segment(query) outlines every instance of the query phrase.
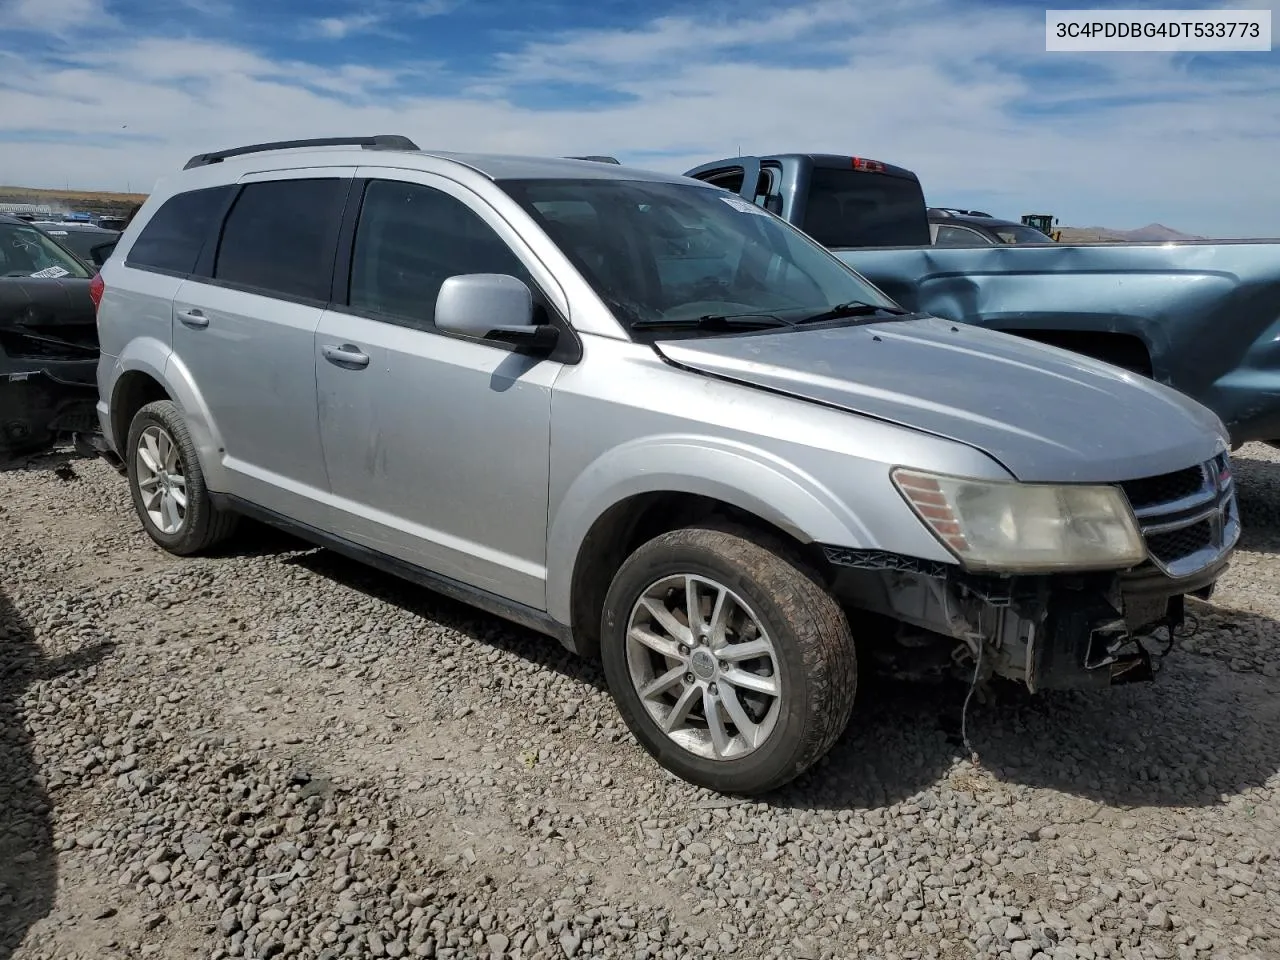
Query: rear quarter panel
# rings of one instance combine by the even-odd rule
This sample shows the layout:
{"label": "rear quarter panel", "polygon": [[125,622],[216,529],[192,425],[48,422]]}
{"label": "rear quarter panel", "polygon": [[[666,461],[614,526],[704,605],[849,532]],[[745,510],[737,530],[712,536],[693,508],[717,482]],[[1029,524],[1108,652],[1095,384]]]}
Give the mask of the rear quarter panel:
{"label": "rear quarter panel", "polygon": [[1151,356],[1153,376],[1211,407],[1231,430],[1233,442],[1280,437],[1280,241],[1218,241],[1157,244],[1016,245],[978,248],[893,248],[836,250],[837,255],[907,308],[956,321],[1005,330],[1084,331],[1127,334],[1142,340]]}

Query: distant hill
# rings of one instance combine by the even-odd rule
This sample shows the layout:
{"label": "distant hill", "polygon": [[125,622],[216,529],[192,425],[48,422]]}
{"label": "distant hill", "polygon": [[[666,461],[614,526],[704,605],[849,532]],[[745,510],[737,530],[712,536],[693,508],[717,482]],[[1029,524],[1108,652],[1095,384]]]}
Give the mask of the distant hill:
{"label": "distant hill", "polygon": [[15,186],[0,186],[0,204],[30,204],[49,207],[57,212],[86,212],[105,215],[121,215],[146,198],[145,194],[31,188]]}
{"label": "distant hill", "polygon": [[1207,238],[1182,232],[1158,223],[1154,223],[1132,230],[1123,230],[1101,227],[1062,227],[1062,242],[1160,242],[1200,240]]}

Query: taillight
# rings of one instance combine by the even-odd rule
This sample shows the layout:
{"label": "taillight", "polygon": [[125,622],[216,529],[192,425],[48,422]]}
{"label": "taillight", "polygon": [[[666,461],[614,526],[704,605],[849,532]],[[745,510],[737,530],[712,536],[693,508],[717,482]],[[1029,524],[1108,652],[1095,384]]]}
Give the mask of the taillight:
{"label": "taillight", "polygon": [[92,278],[89,289],[89,294],[95,309],[95,316],[99,308],[105,291],[105,284],[100,272]]}
{"label": "taillight", "polygon": [[872,172],[884,172],[885,168],[883,162],[857,157],[851,158],[852,164],[852,169],[859,171]]}

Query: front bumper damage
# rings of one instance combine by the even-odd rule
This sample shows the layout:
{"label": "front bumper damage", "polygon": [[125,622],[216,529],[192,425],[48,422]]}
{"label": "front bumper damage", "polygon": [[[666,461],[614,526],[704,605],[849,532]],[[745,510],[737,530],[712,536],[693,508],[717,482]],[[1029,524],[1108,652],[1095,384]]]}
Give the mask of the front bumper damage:
{"label": "front bumper damage", "polygon": [[878,551],[824,547],[835,594],[850,606],[883,618],[888,628],[870,644],[873,655],[898,675],[916,676],[965,670],[973,682],[994,675],[1023,683],[1030,691],[1097,688],[1152,678],[1151,642],[1162,642],[1166,654],[1184,621],[1186,596],[1208,599],[1239,541],[1241,529],[1229,456],[1224,449],[1211,459],[1171,473],[1125,481],[1119,485],[1133,509],[1149,558],[1135,569],[1105,573],[984,576],[966,573],[959,566],[915,559]]}
{"label": "front bumper damage", "polygon": [[1228,564],[1225,557],[1191,577],[1173,581],[1150,564],[1125,573],[997,578],[970,576],[954,567],[877,552],[827,548],[834,592],[849,606],[878,618],[883,628],[866,635],[867,651],[889,674],[910,679],[951,676],[971,681],[998,676],[1019,683],[1031,691],[1094,689],[1153,679],[1152,647],[1158,643],[1166,653],[1185,618],[1185,596],[1207,599]]}
{"label": "front bumper damage", "polygon": [[78,437],[91,438],[98,433],[96,370],[99,353],[96,324],[87,280],[9,279],[0,280],[0,462],[45,451],[63,438]]}

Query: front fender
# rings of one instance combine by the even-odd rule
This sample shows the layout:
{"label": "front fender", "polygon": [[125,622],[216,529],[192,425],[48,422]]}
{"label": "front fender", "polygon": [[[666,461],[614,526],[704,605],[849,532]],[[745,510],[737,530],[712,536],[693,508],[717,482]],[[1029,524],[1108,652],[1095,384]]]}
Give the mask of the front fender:
{"label": "front fender", "polygon": [[675,492],[709,497],[742,509],[776,526],[803,542],[821,542],[856,547],[871,546],[870,534],[854,512],[817,479],[776,456],[748,445],[706,436],[676,435],[638,440],[610,450],[585,468],[566,490],[549,529],[547,557],[547,601],[549,614],[561,623],[571,623],[571,584],[578,551],[595,521],[615,505],[631,497],[646,493]]}

